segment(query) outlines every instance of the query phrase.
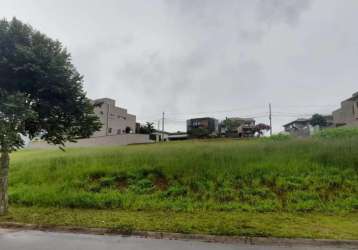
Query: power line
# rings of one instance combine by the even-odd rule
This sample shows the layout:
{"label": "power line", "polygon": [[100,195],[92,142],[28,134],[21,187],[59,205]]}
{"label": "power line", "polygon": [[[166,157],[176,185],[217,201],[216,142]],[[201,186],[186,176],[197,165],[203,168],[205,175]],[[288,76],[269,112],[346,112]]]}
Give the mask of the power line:
{"label": "power line", "polygon": [[[257,110],[259,109],[263,110],[266,108],[263,106],[250,106],[252,107],[247,107],[235,109],[212,110],[202,111],[198,111],[194,113],[179,113],[167,111],[164,112],[168,115],[175,116],[184,116],[195,115],[206,114],[221,113],[239,111]],[[305,108],[303,109],[312,108],[330,108],[335,107],[338,105],[324,104],[320,105],[314,104],[310,105],[306,104],[307,105],[275,105],[275,108],[278,109],[282,108],[286,109],[299,108]],[[157,119],[158,118],[158,114],[154,114],[150,115],[142,116],[144,118],[153,118]]]}
{"label": "power line", "polygon": [[161,137],[162,141],[164,141],[164,124],[165,116],[165,112],[163,112],[162,115],[162,139]]}
{"label": "power line", "polygon": [[168,112],[166,113],[172,117],[175,116],[186,116],[201,115],[212,114],[227,113],[232,112],[245,111],[250,110],[265,109],[262,107],[258,108],[242,109],[236,109],[222,110],[208,111],[204,111],[192,113],[172,113]]}
{"label": "power line", "polygon": [[[240,117],[247,118],[258,118],[267,117],[268,112],[260,112],[262,113],[248,114],[241,114]],[[179,119],[172,116],[168,117],[167,115],[166,118],[166,122],[171,121],[176,121],[180,122],[184,121],[183,122],[187,120],[188,119],[183,118],[179,118]]]}
{"label": "power line", "polygon": [[[148,116],[143,116],[137,121],[149,121],[154,123],[154,124],[161,120],[162,130],[162,139],[164,136],[164,131],[165,123],[169,124],[169,127],[176,126],[181,126],[185,124],[188,118],[198,116],[200,115],[205,116],[212,116],[217,115],[223,119],[222,114],[230,115],[234,118],[240,111],[239,117],[245,118],[260,119],[269,117],[270,127],[270,134],[272,133],[273,119],[274,117],[283,118],[307,118],[311,116],[316,113],[331,113],[331,107],[335,107],[337,105],[286,105],[282,106],[282,105],[275,106],[275,110],[272,110],[272,105],[270,102],[268,113],[266,108],[260,105],[260,106],[229,109],[206,111],[201,111],[190,113],[182,113],[166,111],[162,113],[161,118],[158,114],[156,115]],[[322,110],[327,110],[325,112]]]}
{"label": "power line", "polygon": [[278,105],[276,106],[275,104],[275,107],[293,108],[308,108],[325,107],[336,107],[337,105],[328,104],[320,105],[313,104],[311,105],[308,104],[304,105]]}

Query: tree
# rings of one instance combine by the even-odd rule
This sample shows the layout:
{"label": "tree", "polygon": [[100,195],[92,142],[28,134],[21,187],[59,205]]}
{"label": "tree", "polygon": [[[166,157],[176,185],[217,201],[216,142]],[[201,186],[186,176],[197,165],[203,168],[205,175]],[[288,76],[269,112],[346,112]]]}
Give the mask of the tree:
{"label": "tree", "polygon": [[316,126],[318,125],[320,127],[326,127],[327,125],[327,121],[324,116],[323,116],[319,114],[314,114],[311,119],[310,125],[311,124],[312,126]]}
{"label": "tree", "polygon": [[72,64],[70,56],[59,41],[54,41],[38,31],[14,18],[10,21],[0,20],[0,154],[0,215],[6,214],[8,207],[7,187],[10,153],[24,146],[21,135],[25,135],[31,138],[38,136],[49,143],[64,147],[66,141],[74,142],[79,138],[89,137],[102,126],[94,112],[94,108],[83,90],[83,79]]}
{"label": "tree", "polygon": [[155,130],[154,127],[154,123],[146,122],[145,129],[147,130],[148,134],[152,134]]}
{"label": "tree", "polygon": [[139,133],[144,134],[153,134],[151,133],[155,132],[154,125],[154,123],[146,122],[146,123],[144,126],[140,126],[140,128]]}
{"label": "tree", "polygon": [[241,125],[239,121],[233,120],[226,117],[224,121],[223,119],[222,126],[224,128],[225,128],[226,133],[235,133],[239,132],[237,130],[240,125]]}
{"label": "tree", "polygon": [[272,128],[270,126],[262,123],[260,123],[256,125],[254,131],[255,131],[254,134],[257,133],[258,138],[259,137],[263,135],[264,133],[264,131],[268,131]]}

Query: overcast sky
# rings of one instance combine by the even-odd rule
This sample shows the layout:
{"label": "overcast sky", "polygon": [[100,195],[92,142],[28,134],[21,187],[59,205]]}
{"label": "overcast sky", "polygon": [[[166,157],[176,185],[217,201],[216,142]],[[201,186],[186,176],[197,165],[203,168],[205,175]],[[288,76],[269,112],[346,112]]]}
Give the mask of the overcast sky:
{"label": "overcast sky", "polygon": [[73,56],[73,62],[85,79],[85,88],[90,98],[110,97],[116,100],[119,106],[126,108],[141,121],[158,121],[163,110],[167,113],[167,130],[185,130],[185,119],[192,117],[209,116],[220,118],[227,116],[257,117],[257,121],[268,123],[268,103],[272,102],[274,130],[279,132],[285,122],[317,112],[328,113],[339,107],[339,102],[358,91],[358,0],[149,0],[0,0],[0,16],[11,18],[15,16],[51,37],[60,40]]}

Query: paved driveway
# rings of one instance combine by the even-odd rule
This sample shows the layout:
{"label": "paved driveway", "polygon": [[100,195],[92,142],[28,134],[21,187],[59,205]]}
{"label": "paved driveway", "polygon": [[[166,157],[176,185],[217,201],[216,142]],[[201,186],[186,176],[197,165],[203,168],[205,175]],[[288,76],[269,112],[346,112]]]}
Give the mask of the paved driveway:
{"label": "paved driveway", "polygon": [[149,239],[134,237],[110,236],[105,236],[81,234],[48,232],[34,231],[17,231],[0,229],[0,250],[86,250],[143,250],[141,249],[150,250],[222,250],[284,250],[288,249],[293,250],[322,250],[345,249],[343,248],[315,247],[300,246],[292,247],[266,246],[257,246],[238,244],[234,245],[226,244],[207,243],[195,241],[167,240]]}

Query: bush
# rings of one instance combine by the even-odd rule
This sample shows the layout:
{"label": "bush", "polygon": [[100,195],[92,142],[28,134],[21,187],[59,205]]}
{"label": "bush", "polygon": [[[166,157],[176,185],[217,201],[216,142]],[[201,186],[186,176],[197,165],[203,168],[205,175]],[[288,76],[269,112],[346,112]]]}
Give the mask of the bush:
{"label": "bush", "polygon": [[340,127],[338,128],[333,128],[321,130],[321,131],[314,135],[314,137],[319,138],[331,139],[338,138],[342,139],[343,138],[347,138],[358,137],[358,128],[344,127]]}
{"label": "bush", "polygon": [[288,134],[278,133],[280,134],[273,135],[265,139],[268,139],[274,141],[283,141],[287,140],[292,139],[292,136]]}

